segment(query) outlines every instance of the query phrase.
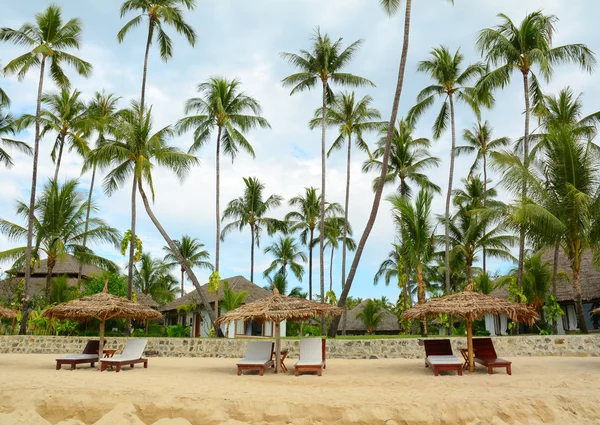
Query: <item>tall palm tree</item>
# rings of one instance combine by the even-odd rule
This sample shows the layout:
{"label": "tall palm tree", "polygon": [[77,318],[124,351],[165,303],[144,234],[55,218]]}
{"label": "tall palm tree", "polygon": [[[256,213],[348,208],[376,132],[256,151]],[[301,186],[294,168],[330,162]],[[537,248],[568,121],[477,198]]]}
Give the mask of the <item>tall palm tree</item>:
{"label": "tall palm tree", "polygon": [[[61,186],[52,180],[46,184],[34,207],[34,231],[35,241],[33,253],[35,259],[39,261],[44,254],[47,258],[47,268],[45,294],[45,302],[50,303],[50,293],[53,270],[58,260],[64,258],[68,254],[74,255],[77,259],[86,264],[94,264],[114,270],[119,268],[112,262],[94,254],[89,248],[85,248],[81,245],[85,236],[90,242],[101,243],[109,243],[117,246],[119,241],[119,232],[106,224],[103,220],[94,217],[89,220],[89,228],[85,232],[87,203],[78,188],[78,180],[70,180]],[[21,240],[26,238],[27,232],[26,228],[6,220],[0,220],[0,232],[12,240]],[[27,246],[20,246],[0,253],[0,260],[14,260],[18,270],[25,265]],[[22,202],[18,202],[16,213],[26,219],[29,215],[29,206]],[[92,205],[92,211],[97,212],[97,208]]]}
{"label": "tall palm tree", "polygon": [[272,218],[266,217],[270,209],[280,206],[283,199],[280,195],[272,194],[265,199],[263,193],[265,186],[255,177],[242,178],[245,184],[244,195],[229,202],[223,214],[223,221],[230,219],[232,221],[225,226],[221,234],[221,239],[224,240],[225,236],[235,229],[242,231],[246,225],[250,227],[251,237],[251,258],[250,264],[251,268],[250,279],[253,283],[254,267],[254,254],[255,246],[258,247],[262,230],[266,228],[268,234],[271,235],[278,231],[283,231],[287,230],[287,226],[285,222]]}
{"label": "tall palm tree", "polygon": [[14,149],[26,154],[31,155],[32,151],[28,144],[5,136],[14,136],[17,131],[15,124],[15,118],[8,112],[4,113],[0,106],[0,163],[9,168],[14,165],[11,155],[3,148]]}
{"label": "tall palm tree", "polygon": [[362,309],[356,316],[356,318],[362,321],[366,327],[368,334],[372,334],[373,330],[377,329],[381,323],[386,313],[383,306],[380,302],[375,301],[371,299],[367,299]]}
{"label": "tall palm tree", "polygon": [[[549,82],[555,65],[567,63],[573,63],[579,65],[588,72],[592,72],[596,64],[596,60],[592,51],[585,44],[573,44],[555,47],[552,45],[558,19],[555,15],[544,15],[542,11],[536,11],[527,15],[518,27],[505,13],[497,15],[501,23],[495,27],[483,29],[477,37],[477,47],[490,66],[498,67],[487,74],[478,82],[478,87],[487,91],[497,88],[503,88],[509,83],[514,71],[520,71],[524,90],[525,115],[522,162],[527,169],[530,161],[529,144],[531,103],[538,104],[543,97],[538,78],[533,69],[537,68],[544,79]],[[523,264],[525,249],[525,229],[521,227],[519,236],[518,285],[520,285],[523,272]],[[524,200],[527,196],[527,187],[523,186],[521,195]]]}
{"label": "tall palm tree", "polygon": [[139,265],[134,266],[134,286],[144,294],[149,296],[161,305],[174,300],[175,296],[177,281],[169,272],[171,265],[164,262],[159,259],[152,258],[150,254],[146,253],[141,255]]}
{"label": "tall palm tree", "polygon": [[277,273],[281,273],[282,275],[287,277],[287,270],[288,266],[296,278],[301,281],[304,274],[304,267],[300,262],[307,263],[307,256],[301,251],[300,251],[295,239],[289,236],[280,236],[279,240],[264,249],[264,254],[271,254],[275,257],[269,267],[265,270],[263,274],[265,277],[269,275],[277,269]]}
{"label": "tall palm tree", "polygon": [[[63,24],[60,8],[56,5],[50,5],[45,11],[35,15],[36,24],[26,23],[18,29],[6,28],[0,29],[0,41],[11,42],[16,45],[31,48],[28,52],[10,61],[4,68],[4,74],[17,74],[19,80],[23,80],[28,71],[39,66],[40,69],[36,105],[35,132],[33,152],[33,166],[27,230],[27,246],[25,270],[25,294],[28,290],[31,274],[31,265],[37,178],[37,174],[41,120],[41,101],[43,89],[46,61],[49,61],[49,69],[51,78],[55,84],[62,88],[68,88],[71,83],[61,67],[65,63],[71,65],[79,74],[88,77],[91,73],[92,65],[69,53],[63,49],[79,49],[82,28],[81,21],[76,17]],[[19,333],[24,334],[26,329],[29,300],[25,296],[22,308],[22,316]]]}
{"label": "tall palm tree", "polygon": [[[136,191],[140,194],[147,214],[192,282],[213,325],[216,318],[196,276],[152,210],[149,200],[144,188],[144,183],[147,184],[154,200],[154,190],[152,174],[152,170],[158,165],[169,168],[181,179],[185,177],[190,168],[198,163],[197,158],[182,152],[168,144],[168,138],[175,133],[170,125],[154,132],[151,108],[142,108],[138,102],[133,101],[130,108],[123,110],[120,114],[119,124],[115,130],[116,140],[110,142],[100,148],[96,156],[99,166],[110,166],[114,167],[106,176],[104,182],[104,190],[110,195],[131,177],[136,185],[132,191],[132,226],[135,230],[135,199]],[[130,260],[129,264],[131,276],[133,267],[134,243],[130,248]],[[135,241],[135,234],[133,229],[131,239]],[[130,295],[131,287],[128,282],[128,291]]]}
{"label": "tall palm tree", "polygon": [[141,13],[124,25],[118,33],[117,38],[119,43],[123,42],[125,36],[132,29],[140,25],[146,17],[148,21],[148,32],[145,51],[142,80],[141,97],[140,103],[143,110],[145,103],[145,92],[148,60],[150,47],[155,38],[159,45],[161,59],[166,62],[173,56],[173,44],[171,39],[164,30],[163,26],[168,25],[174,28],[178,34],[183,35],[188,41],[191,46],[195,46],[196,36],[194,29],[184,20],[181,5],[189,10],[194,10],[196,5],[196,0],[125,0],[121,6],[120,11],[121,19],[130,12]]}
{"label": "tall palm tree", "polygon": [[[437,168],[441,162],[439,158],[430,155],[429,149],[431,144],[427,138],[413,138],[413,129],[401,118],[393,132],[388,163],[388,172],[384,180],[385,185],[395,184],[398,192],[403,197],[410,197],[412,192],[411,183],[426,187],[435,192],[441,192],[440,188],[430,181],[429,177],[425,171],[432,168]],[[363,165],[363,171],[381,170],[383,165],[381,160],[385,151],[387,129],[381,131],[381,136],[374,151],[370,157]],[[377,176],[373,182],[373,189],[377,189],[381,177]]]}
{"label": "tall palm tree", "polygon": [[[344,220],[348,222],[351,174],[350,170],[351,160],[352,137],[356,136],[354,142],[358,148],[365,152],[369,151],[368,146],[363,136],[364,133],[382,128],[387,123],[380,121],[373,121],[381,118],[378,110],[371,107],[372,99],[369,95],[355,101],[355,93],[342,92],[340,96],[336,96],[326,113],[326,126],[338,128],[338,136],[327,153],[328,157],[335,150],[342,149],[345,142],[347,146],[346,185],[344,212]],[[346,271],[347,234],[344,227],[342,238],[342,262],[341,285],[344,286]],[[320,107],[315,113],[315,117],[310,122],[309,128],[314,129],[322,125],[322,120],[320,116],[322,112]]]}
{"label": "tall palm tree", "polygon": [[345,219],[344,217],[334,216],[327,216],[325,224],[325,248],[331,247],[331,252],[329,264],[329,291],[333,291],[333,266],[335,250],[339,249],[340,242],[343,244],[345,240],[347,248],[353,252],[356,248],[356,242],[349,236],[352,236],[352,229],[349,223]]}
{"label": "tall palm tree", "polygon": [[[90,211],[97,169],[97,163],[95,155],[102,145],[106,143],[106,136],[112,136],[119,114],[117,103],[121,99],[113,94],[108,94],[104,91],[100,92],[97,91],[88,104],[86,113],[91,126],[97,133],[95,148],[88,150],[84,162],[82,169],[82,174],[91,168],[92,172],[88,194],[88,208],[86,214],[86,223],[89,221]],[[81,279],[84,265],[80,264],[78,272],[78,285],[81,285]],[[84,238],[82,245],[85,247],[88,239]]]}
{"label": "tall palm tree", "polygon": [[219,272],[220,252],[221,219],[220,212],[220,162],[221,150],[234,161],[240,150],[244,150],[255,158],[254,150],[244,134],[254,128],[270,128],[268,121],[261,116],[262,109],[258,101],[241,91],[241,82],[236,79],[231,80],[221,77],[211,77],[208,81],[198,85],[198,91],[201,97],[187,99],[185,110],[186,114],[195,113],[182,119],[176,124],[180,134],[194,128],[194,142],[188,151],[193,154],[207,143],[212,132],[216,129],[217,134],[215,163],[216,175],[216,207],[215,270]]}
{"label": "tall palm tree", "polygon": [[408,118],[409,125],[413,126],[418,118],[435,103],[436,98],[441,97],[443,101],[442,106],[432,128],[434,139],[439,139],[445,132],[449,124],[451,129],[451,139],[450,162],[445,212],[445,252],[446,272],[445,287],[446,295],[450,295],[450,236],[449,232],[450,222],[450,211],[456,149],[455,100],[468,105],[479,118],[480,110],[479,103],[489,107],[493,102],[491,95],[482,92],[477,96],[475,90],[467,85],[470,81],[483,75],[486,69],[484,64],[480,63],[470,64],[462,71],[462,64],[464,57],[458,49],[453,55],[444,45],[431,51],[429,59],[419,62],[417,70],[428,74],[434,83],[421,91],[417,97],[417,104],[409,111]]}
{"label": "tall palm tree", "polygon": [[[417,296],[419,304],[425,303],[425,282],[423,270],[426,265],[433,258],[435,241],[434,228],[430,218],[431,212],[432,195],[427,188],[421,188],[413,204],[407,199],[397,195],[393,195],[388,198],[392,205],[392,210],[396,220],[402,232],[402,237],[405,253],[409,258],[411,268],[416,271],[417,289]],[[426,325],[423,320],[422,325],[423,334],[427,333]]]}
{"label": "tall palm tree", "polygon": [[351,87],[375,86],[370,80],[342,71],[350,62],[361,45],[363,40],[356,41],[342,50],[342,38],[334,41],[326,34],[322,35],[318,27],[312,38],[311,51],[301,50],[300,54],[288,53],[281,53],[282,57],[300,71],[281,80],[284,87],[293,87],[290,95],[313,88],[320,83],[322,88],[321,121],[321,192],[322,200],[320,214],[320,238],[319,242],[320,258],[320,275],[321,299],[324,303],[325,294],[324,277],[324,235],[326,191],[326,134],[328,105],[333,99],[333,93],[330,86],[330,82]]}
{"label": "tall palm tree", "polygon": [[[181,240],[175,240],[173,241],[180,254],[186,261],[190,268],[197,267],[213,271],[214,269],[212,265],[209,261],[210,255],[208,251],[203,249],[205,244],[200,243],[197,238],[193,238],[187,235],[183,235]],[[163,260],[169,262],[170,267],[179,264],[176,255],[171,250],[169,246],[162,247],[166,254]],[[184,277],[185,269],[181,266],[181,296],[185,296],[184,285]]]}
{"label": "tall palm tree", "polygon": [[265,276],[269,284],[263,288],[271,292],[276,288],[280,294],[290,296],[288,297],[302,298],[306,298],[307,294],[302,292],[302,288],[298,286],[294,287],[288,293],[288,285],[287,276],[282,273],[277,272],[272,278],[269,276]]}
{"label": "tall palm tree", "polygon": [[379,268],[374,277],[373,284],[376,285],[383,276],[386,287],[390,284],[393,278],[397,279],[397,287],[402,290],[404,295],[404,310],[407,310],[407,303],[413,304],[412,303],[409,296],[410,291],[408,287],[408,279],[404,270],[403,249],[401,245],[397,243],[393,243],[387,258],[380,264]]}

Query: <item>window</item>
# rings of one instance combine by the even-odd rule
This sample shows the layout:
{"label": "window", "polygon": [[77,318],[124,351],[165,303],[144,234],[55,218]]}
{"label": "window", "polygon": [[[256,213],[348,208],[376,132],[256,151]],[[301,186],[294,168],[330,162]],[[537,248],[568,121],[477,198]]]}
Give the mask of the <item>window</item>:
{"label": "window", "polygon": [[243,321],[236,321],[235,324],[235,334],[238,335],[244,335],[245,333],[245,322]]}
{"label": "window", "polygon": [[264,323],[264,329],[263,336],[268,337],[272,337],[273,335],[273,323],[269,321]]}

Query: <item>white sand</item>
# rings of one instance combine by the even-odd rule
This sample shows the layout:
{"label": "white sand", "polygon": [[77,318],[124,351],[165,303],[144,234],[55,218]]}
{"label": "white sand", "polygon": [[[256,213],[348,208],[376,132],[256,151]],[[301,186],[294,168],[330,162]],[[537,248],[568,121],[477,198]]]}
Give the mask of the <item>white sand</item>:
{"label": "white sand", "polygon": [[236,376],[235,359],[175,358],[151,358],[148,370],[140,366],[117,373],[113,371],[100,372],[85,365],[75,371],[54,369],[54,355],[0,355],[0,425],[198,425],[289,424],[298,425],[321,424],[440,424],[500,425],[505,424],[600,424],[600,358],[513,358],[513,376],[507,376],[502,370],[491,376],[480,366],[475,373],[460,377],[448,372],[438,378],[418,360],[330,360],[322,377],[311,375],[293,377],[293,360],[286,361],[291,371],[286,375],[268,372],[262,377],[255,375]]}

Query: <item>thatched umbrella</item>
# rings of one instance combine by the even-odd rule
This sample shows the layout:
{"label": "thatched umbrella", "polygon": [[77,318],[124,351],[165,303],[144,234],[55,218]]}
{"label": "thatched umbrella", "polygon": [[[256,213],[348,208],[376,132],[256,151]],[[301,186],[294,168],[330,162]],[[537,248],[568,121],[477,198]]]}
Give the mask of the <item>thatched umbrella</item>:
{"label": "thatched umbrella", "polygon": [[102,292],[70,301],[64,304],[60,304],[45,311],[43,315],[51,318],[68,319],[74,319],[97,318],[100,322],[100,335],[99,358],[102,358],[103,353],[105,321],[110,319],[117,318],[122,319],[127,318],[140,320],[147,319],[153,319],[162,317],[161,313],[151,308],[126,299],[108,293],[106,281]]}
{"label": "thatched umbrella", "polygon": [[592,313],[595,314],[600,314],[600,307],[598,308],[593,310]]}
{"label": "thatched umbrella", "polygon": [[16,312],[13,310],[0,306],[0,318],[8,318],[13,319],[17,317],[17,312]]}
{"label": "thatched umbrella", "polygon": [[480,318],[486,314],[506,314],[511,320],[525,322],[532,325],[539,317],[535,309],[525,304],[515,303],[496,297],[474,292],[469,287],[466,291],[439,298],[435,298],[423,304],[420,304],[407,311],[402,314],[403,318],[411,319],[420,318],[427,316],[435,316],[446,313],[464,318],[466,322],[469,368],[470,372],[474,371],[472,332],[472,321]]}
{"label": "thatched umbrella", "polygon": [[218,324],[239,320],[244,321],[249,320],[253,320],[261,322],[270,321],[275,324],[276,354],[276,359],[275,372],[278,372],[280,365],[280,323],[285,320],[308,320],[316,316],[339,315],[343,314],[343,309],[338,307],[323,303],[308,300],[301,298],[284,296],[275,288],[272,295],[255,301],[228,312],[216,320],[217,325]]}

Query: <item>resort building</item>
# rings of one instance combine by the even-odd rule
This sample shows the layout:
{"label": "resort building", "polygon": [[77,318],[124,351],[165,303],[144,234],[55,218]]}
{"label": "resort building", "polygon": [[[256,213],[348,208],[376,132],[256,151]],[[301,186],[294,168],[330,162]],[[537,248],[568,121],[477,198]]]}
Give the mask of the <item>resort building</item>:
{"label": "resort building", "polygon": [[[593,263],[593,254],[589,251],[583,255],[581,263],[581,286],[584,315],[589,332],[600,332],[600,316],[591,314],[592,310],[600,307],[600,270]],[[575,296],[571,279],[572,273],[568,259],[561,250],[558,263],[559,268],[565,271],[570,279],[558,278],[556,298],[565,314],[559,318],[557,325],[559,335],[578,330],[575,308]],[[505,315],[497,316],[485,315],[486,329],[493,335],[506,335],[508,319]],[[496,288],[491,295],[507,299],[509,294],[508,288]],[[553,252],[547,252],[542,256],[545,261],[553,261]]]}
{"label": "resort building", "polygon": [[[360,312],[363,311],[368,299],[365,299],[353,309],[347,312],[346,327],[346,335],[363,335],[368,333],[367,327],[364,322],[364,321],[357,317]],[[372,330],[372,334],[387,335],[395,335],[400,333],[400,328],[398,324],[397,316],[391,312],[382,310],[383,317],[379,325]],[[337,333],[341,335],[341,323]]]}
{"label": "resort building", "polygon": [[[190,336],[195,337],[210,337],[211,323],[208,314],[202,305],[198,292],[195,290],[160,308],[165,317],[165,324],[170,326],[179,324],[190,328]],[[221,325],[221,330],[227,338],[245,337],[274,337],[274,326],[273,322],[237,321]],[[242,276],[229,277],[220,281],[220,288],[217,293],[219,304],[219,316],[226,312],[221,303],[223,296],[224,283],[227,281],[234,292],[248,291],[245,301],[246,304],[271,295],[269,291],[253,283]],[[200,287],[203,294],[209,302],[214,312],[214,293],[208,293],[208,282]],[[281,335],[286,336],[286,323],[284,320],[281,324]]]}

